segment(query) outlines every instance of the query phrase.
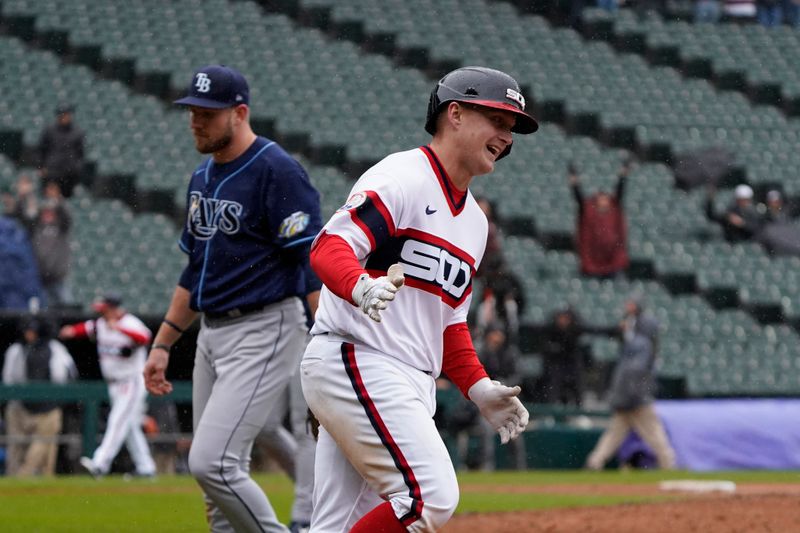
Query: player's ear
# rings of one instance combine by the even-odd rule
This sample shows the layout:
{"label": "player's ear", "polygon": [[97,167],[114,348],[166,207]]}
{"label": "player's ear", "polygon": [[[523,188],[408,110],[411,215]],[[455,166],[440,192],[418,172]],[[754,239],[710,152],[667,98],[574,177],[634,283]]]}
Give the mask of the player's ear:
{"label": "player's ear", "polygon": [[249,108],[246,104],[242,104],[234,107],[234,112],[236,119],[237,125],[244,122],[247,122],[249,117]]}
{"label": "player's ear", "polygon": [[447,106],[446,110],[442,114],[444,118],[453,128],[457,128],[461,123],[463,116],[464,107],[458,102],[452,101]]}

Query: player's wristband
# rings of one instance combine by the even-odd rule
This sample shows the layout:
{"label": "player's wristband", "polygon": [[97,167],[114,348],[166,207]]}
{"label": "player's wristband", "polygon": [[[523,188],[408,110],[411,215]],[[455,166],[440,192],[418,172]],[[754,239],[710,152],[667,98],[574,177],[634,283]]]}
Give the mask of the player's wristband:
{"label": "player's wristband", "polygon": [[164,350],[168,355],[171,351],[171,346],[167,345],[168,344],[158,343],[160,344],[155,344],[151,347],[151,351],[157,349]]}
{"label": "player's wristband", "polygon": [[178,325],[171,321],[165,318],[162,321],[176,331],[181,334],[185,333],[184,332],[184,329],[180,328]]}

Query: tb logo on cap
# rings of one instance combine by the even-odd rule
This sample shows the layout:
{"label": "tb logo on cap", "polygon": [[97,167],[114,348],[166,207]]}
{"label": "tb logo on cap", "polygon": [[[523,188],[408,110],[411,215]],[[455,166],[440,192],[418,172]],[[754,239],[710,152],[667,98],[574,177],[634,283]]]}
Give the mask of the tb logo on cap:
{"label": "tb logo on cap", "polygon": [[211,86],[211,81],[206,73],[201,72],[196,74],[195,86],[198,92],[203,93],[209,93]]}

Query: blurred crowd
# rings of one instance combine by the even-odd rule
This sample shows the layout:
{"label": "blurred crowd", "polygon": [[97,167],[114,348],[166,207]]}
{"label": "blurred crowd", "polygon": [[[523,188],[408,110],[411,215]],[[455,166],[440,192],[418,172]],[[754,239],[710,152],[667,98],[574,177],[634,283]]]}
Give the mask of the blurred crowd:
{"label": "blurred crowd", "polygon": [[[687,5],[691,10],[694,23],[757,23],[767,27],[775,27],[783,24],[794,27],[800,26],[800,1],[796,0],[689,0],[681,3]],[[570,4],[570,24],[579,25],[582,10],[587,7],[594,6],[613,12],[619,9],[632,9],[640,16],[644,16],[651,10],[670,17],[672,4],[682,4],[678,2],[669,2],[665,0],[572,0]]]}
{"label": "blurred crowd", "polygon": [[800,228],[795,224],[796,210],[785,201],[783,193],[777,189],[768,189],[760,199],[755,198],[753,188],[746,184],[740,184],[735,187],[732,200],[722,211],[718,210],[715,200],[717,188],[709,186],[705,206],[705,212],[708,219],[719,224],[723,231],[724,238],[731,243],[750,241],[758,242],[772,255],[791,255],[800,256]]}
{"label": "blurred crowd", "polygon": [[56,120],[42,131],[38,149],[38,175],[21,174],[11,190],[2,192],[2,216],[0,220],[0,231],[5,236],[0,241],[0,262],[11,275],[0,281],[0,308],[23,310],[70,305],[74,301],[68,281],[70,265],[70,250],[72,219],[65,197],[71,196],[75,187],[80,181],[84,167],[84,134],[73,122],[73,106],[61,105],[56,109]]}

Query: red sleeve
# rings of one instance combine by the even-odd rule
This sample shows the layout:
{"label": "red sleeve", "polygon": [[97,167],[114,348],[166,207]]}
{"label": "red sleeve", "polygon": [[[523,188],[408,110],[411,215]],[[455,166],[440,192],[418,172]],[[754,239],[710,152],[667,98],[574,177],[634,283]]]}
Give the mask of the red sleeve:
{"label": "red sleeve", "polygon": [[468,389],[479,380],[488,376],[476,353],[467,324],[460,323],[446,327],[443,336],[443,371],[447,376],[461,391],[464,396],[468,398]]}
{"label": "red sleeve", "polygon": [[130,338],[138,345],[144,345],[148,343],[150,339],[150,335],[148,333],[129,329],[121,328],[121,327],[116,329]]}
{"label": "red sleeve", "polygon": [[86,321],[81,323],[75,324],[73,326],[73,333],[75,338],[84,338],[89,336],[88,330]]}
{"label": "red sleeve", "polygon": [[311,250],[310,257],[311,266],[324,285],[336,295],[352,304],[352,291],[360,275],[365,272],[358,260],[351,246],[341,237],[324,232],[315,243]]}

